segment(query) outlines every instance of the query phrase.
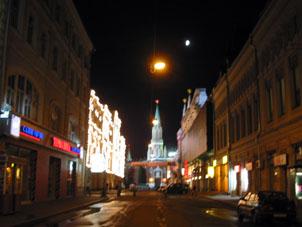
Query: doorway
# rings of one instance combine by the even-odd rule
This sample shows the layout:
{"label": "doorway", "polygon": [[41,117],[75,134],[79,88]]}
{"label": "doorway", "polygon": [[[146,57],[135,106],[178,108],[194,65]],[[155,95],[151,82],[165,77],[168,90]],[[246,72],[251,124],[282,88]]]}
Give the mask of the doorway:
{"label": "doorway", "polygon": [[53,157],[50,157],[49,162],[49,166],[48,185],[48,199],[58,199],[60,195],[60,174],[61,160]]}

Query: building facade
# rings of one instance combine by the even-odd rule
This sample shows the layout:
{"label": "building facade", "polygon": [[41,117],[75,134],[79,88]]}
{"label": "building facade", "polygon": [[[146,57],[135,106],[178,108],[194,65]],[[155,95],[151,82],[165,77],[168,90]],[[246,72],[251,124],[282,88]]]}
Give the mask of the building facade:
{"label": "building facade", "polygon": [[1,119],[0,147],[2,178],[0,188],[1,197],[8,198],[12,195],[17,196],[21,202],[36,202],[72,196],[83,192],[84,184],[85,153],[87,148],[88,114],[88,107],[90,83],[90,57],[93,46],[84,28],[72,0],[62,1],[9,0],[9,20],[5,45],[6,50],[4,70],[1,79],[3,87],[1,91]]}
{"label": "building facade", "polygon": [[241,195],[250,190],[276,190],[285,192],[291,199],[295,199],[299,204],[301,199],[302,151],[301,145],[302,137],[301,129],[302,125],[301,117],[302,111],[301,95],[302,83],[301,49],[302,39],[302,1],[271,1],[265,10],[240,53],[218,82],[213,91],[213,97],[215,117],[215,159],[216,163],[215,186],[218,191]]}
{"label": "building facade", "polygon": [[108,187],[113,188],[122,183],[124,179],[126,146],[125,139],[120,133],[122,121],[115,110],[113,115],[106,104],[101,104],[98,97],[96,95],[94,90],[91,90],[89,103],[88,132],[88,147],[87,152],[86,165],[89,169],[87,177],[87,182],[92,190],[97,190]]}
{"label": "building facade", "polygon": [[212,127],[212,105],[206,93],[206,89],[196,88],[191,101],[190,93],[188,100],[187,105],[184,109],[181,125],[181,136],[179,131],[178,134],[178,138],[182,140],[178,143],[182,146],[177,149],[181,152],[181,161],[182,161],[184,181],[190,184],[191,187],[195,187],[197,191],[207,191],[212,189],[213,185],[213,174],[209,172],[213,171],[212,163],[213,150]]}

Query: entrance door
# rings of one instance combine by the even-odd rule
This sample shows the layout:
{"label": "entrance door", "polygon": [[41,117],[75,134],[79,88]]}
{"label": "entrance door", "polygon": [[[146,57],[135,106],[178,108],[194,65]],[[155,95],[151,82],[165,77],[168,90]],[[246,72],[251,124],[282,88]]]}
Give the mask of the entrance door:
{"label": "entrance door", "polygon": [[76,162],[72,161],[69,161],[68,165],[68,169],[67,186],[67,195],[75,195],[76,178]]}
{"label": "entrance door", "polygon": [[48,184],[48,198],[51,199],[55,199],[59,198],[60,184],[60,172],[61,160],[53,157],[50,157],[49,163],[49,167]]}

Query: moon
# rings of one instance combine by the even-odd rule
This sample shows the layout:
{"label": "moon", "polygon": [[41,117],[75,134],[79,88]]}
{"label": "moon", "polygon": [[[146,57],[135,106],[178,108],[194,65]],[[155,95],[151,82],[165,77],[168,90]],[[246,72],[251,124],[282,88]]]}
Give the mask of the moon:
{"label": "moon", "polygon": [[190,40],[186,40],[185,42],[185,46],[188,46],[186,47],[190,46]]}

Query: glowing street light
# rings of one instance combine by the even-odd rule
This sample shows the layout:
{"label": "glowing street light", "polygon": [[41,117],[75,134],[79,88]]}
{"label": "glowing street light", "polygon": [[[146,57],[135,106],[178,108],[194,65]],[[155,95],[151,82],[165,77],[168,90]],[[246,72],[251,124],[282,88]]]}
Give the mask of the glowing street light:
{"label": "glowing street light", "polygon": [[156,64],[155,62],[154,68],[158,70],[161,70],[165,68],[165,63],[163,62],[157,62]]}
{"label": "glowing street light", "polygon": [[164,62],[160,61],[158,62],[156,62],[150,65],[150,71],[152,74],[158,71],[159,71],[163,70],[166,66],[166,64]]}

